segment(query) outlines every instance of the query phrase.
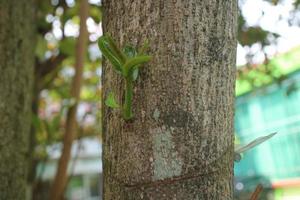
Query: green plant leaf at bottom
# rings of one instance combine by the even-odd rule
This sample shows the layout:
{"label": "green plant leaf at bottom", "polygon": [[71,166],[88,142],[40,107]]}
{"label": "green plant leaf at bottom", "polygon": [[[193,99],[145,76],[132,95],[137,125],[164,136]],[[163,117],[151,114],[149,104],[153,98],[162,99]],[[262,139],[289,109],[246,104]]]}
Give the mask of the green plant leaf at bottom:
{"label": "green plant leaf at bottom", "polygon": [[105,105],[112,108],[118,108],[120,107],[115,98],[115,96],[113,92],[110,92],[107,97],[105,101]]}

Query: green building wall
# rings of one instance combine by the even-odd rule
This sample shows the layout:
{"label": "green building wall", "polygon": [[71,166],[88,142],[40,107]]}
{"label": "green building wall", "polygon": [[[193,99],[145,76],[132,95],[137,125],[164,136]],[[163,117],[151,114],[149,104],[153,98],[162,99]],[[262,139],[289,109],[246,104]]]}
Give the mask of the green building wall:
{"label": "green building wall", "polygon": [[236,102],[235,122],[236,140],[242,144],[246,143],[258,137],[274,132],[279,132],[272,139],[245,153],[241,161],[235,164],[235,176],[240,178],[249,179],[255,177],[262,178],[271,182],[300,177],[300,70],[288,75],[287,79],[279,84],[278,82],[270,85],[237,97]]}

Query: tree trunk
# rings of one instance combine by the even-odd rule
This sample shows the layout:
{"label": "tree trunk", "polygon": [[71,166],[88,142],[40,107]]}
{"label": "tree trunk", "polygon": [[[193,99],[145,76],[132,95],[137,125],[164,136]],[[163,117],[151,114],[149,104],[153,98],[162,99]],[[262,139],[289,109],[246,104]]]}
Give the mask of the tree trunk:
{"label": "tree trunk", "polygon": [[[107,108],[104,111],[104,200],[133,199],[233,199],[233,124],[234,102],[236,40],[237,32],[237,1],[219,0],[206,1],[186,0],[178,0],[134,1],[105,0],[103,25],[105,33],[109,33],[123,45],[128,42],[141,45],[147,38],[150,43],[150,54],[154,57],[150,64],[141,69],[140,76],[135,84],[133,105],[134,121],[126,122],[120,117],[120,113]],[[124,93],[124,86],[119,75],[112,71],[110,66],[104,64],[103,93],[105,97],[110,89],[117,91],[117,97],[120,101]]]}
{"label": "tree trunk", "polygon": [[77,131],[77,124],[76,120],[77,104],[80,99],[80,95],[82,79],[83,75],[83,68],[86,50],[88,35],[86,24],[86,22],[88,15],[88,0],[80,0],[80,9],[79,13],[80,19],[80,28],[79,35],[76,46],[75,68],[75,75],[72,81],[71,92],[71,97],[77,102],[69,108],[67,116],[66,125],[63,141],[63,147],[62,154],[59,160],[56,175],[51,189],[50,200],[58,200],[63,199],[64,192],[68,178],[67,174],[68,168],[68,164],[71,157],[71,150],[73,141]]}
{"label": "tree trunk", "polygon": [[26,194],[28,163],[28,148],[31,120],[31,103],[33,75],[34,62],[35,24],[34,20],[35,16],[35,6],[33,0],[11,0],[3,1],[0,1],[0,93],[0,200],[22,200],[26,199]]}

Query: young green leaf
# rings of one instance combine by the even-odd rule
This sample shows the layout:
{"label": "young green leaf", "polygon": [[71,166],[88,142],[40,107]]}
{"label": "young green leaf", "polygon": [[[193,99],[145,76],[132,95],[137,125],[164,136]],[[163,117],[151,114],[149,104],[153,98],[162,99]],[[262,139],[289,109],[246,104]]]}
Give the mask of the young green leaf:
{"label": "young green leaf", "polygon": [[147,40],[145,40],[141,49],[139,50],[138,55],[143,55],[145,51],[149,48],[149,41]]}
{"label": "young green leaf", "polygon": [[152,57],[150,56],[137,56],[133,58],[131,58],[125,63],[124,67],[125,77],[129,76],[127,75],[132,75],[133,72],[135,68],[137,68],[141,66],[141,65],[146,63],[150,61]]}
{"label": "young green leaf", "polygon": [[[135,49],[133,46],[128,45],[123,48],[122,51],[120,50],[114,41],[109,35],[105,35],[100,38],[98,42],[99,47],[103,54],[112,64],[115,70],[122,75],[125,80],[125,98],[124,102],[122,106],[123,117],[126,121],[133,117],[132,109],[133,89],[133,81],[137,79],[139,71],[139,67],[143,64],[150,61],[151,57],[143,54],[148,47],[148,42],[146,41],[141,49],[138,54],[136,47]],[[113,93],[110,93],[105,101],[106,105],[113,108],[117,108],[121,107],[117,102],[114,97]]]}
{"label": "young green leaf", "polygon": [[128,57],[126,58],[132,58],[136,56],[137,55],[137,51],[136,50],[133,46],[129,45],[126,45],[123,49],[124,54]]}
{"label": "young green leaf", "polygon": [[[134,47],[130,45],[126,45],[123,49],[124,54],[128,57],[126,58],[132,58],[136,56],[137,54],[137,52],[135,48]],[[139,70],[138,71],[138,67],[135,68],[137,69],[134,69],[132,73],[132,78],[131,78],[134,82],[137,79]]]}
{"label": "young green leaf", "polygon": [[122,60],[119,59],[114,53],[111,49],[109,44],[105,36],[103,36],[99,38],[98,44],[99,48],[104,56],[110,61],[114,68],[118,73],[122,73],[123,72],[122,65],[123,65]]}
{"label": "young green leaf", "polygon": [[139,73],[139,71],[138,67],[134,69],[132,73],[132,77],[131,77],[134,82],[137,78]]}
{"label": "young green leaf", "polygon": [[111,50],[115,56],[116,57],[120,60],[123,65],[126,61],[126,57],[122,51],[118,48],[114,40],[108,35],[105,36],[107,42],[108,42],[109,45]]}
{"label": "young green leaf", "polygon": [[119,108],[119,104],[117,102],[113,93],[114,92],[110,92],[108,95],[107,99],[105,101],[105,105],[112,108]]}

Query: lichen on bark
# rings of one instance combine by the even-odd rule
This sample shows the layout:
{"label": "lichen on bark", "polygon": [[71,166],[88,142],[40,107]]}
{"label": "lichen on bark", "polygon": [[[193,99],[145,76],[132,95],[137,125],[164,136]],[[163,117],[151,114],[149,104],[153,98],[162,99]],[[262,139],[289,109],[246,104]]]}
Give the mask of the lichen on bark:
{"label": "lichen on bark", "polygon": [[154,173],[153,180],[157,180],[179,176],[181,175],[182,165],[183,164],[181,159],[177,152],[176,153],[175,145],[172,140],[172,137],[169,130],[168,132],[163,126],[162,128],[158,128],[150,131],[153,136],[153,153],[154,169]]}

